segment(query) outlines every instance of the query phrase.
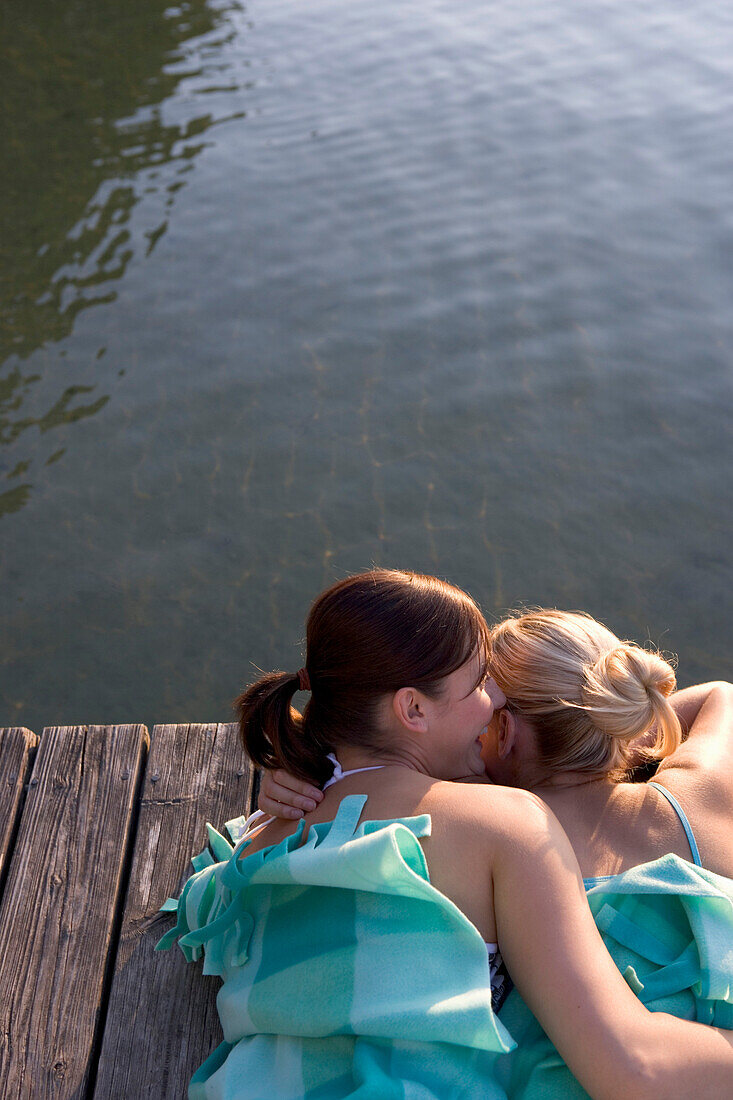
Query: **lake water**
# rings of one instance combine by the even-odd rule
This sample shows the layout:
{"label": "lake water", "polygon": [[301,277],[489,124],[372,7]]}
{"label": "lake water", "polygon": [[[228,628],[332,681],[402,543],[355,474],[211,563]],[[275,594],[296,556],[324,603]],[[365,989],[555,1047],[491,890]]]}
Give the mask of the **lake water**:
{"label": "lake water", "polygon": [[375,563],[435,572],[469,588],[491,617],[521,603],[588,609],[622,634],[680,653],[679,682],[733,675],[731,594],[733,282],[733,11],[726,4],[672,0],[526,0],[521,4],[442,0],[295,0],[79,1],[69,6],[5,0],[1,74],[3,89],[0,424],[2,725],[229,720],[229,702],[258,667],[298,668],[304,617],[312,597],[331,580]]}

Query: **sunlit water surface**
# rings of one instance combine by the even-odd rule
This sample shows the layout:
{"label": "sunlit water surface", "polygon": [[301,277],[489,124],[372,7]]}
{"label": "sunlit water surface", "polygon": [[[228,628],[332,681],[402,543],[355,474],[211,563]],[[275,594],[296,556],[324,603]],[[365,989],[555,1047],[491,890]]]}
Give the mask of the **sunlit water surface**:
{"label": "sunlit water surface", "polygon": [[172,8],[157,0],[84,0],[64,6],[5,0],[3,46],[2,366],[0,370],[0,502],[3,725],[228,719],[230,700],[257,666],[298,668],[305,613],[312,597],[329,581],[377,562],[435,572],[468,587],[491,617],[520,602],[588,609],[621,633],[680,653],[680,681],[732,675],[730,599],[733,190],[731,186],[733,14],[727,5],[634,0],[493,2],[290,0],[190,0]]}

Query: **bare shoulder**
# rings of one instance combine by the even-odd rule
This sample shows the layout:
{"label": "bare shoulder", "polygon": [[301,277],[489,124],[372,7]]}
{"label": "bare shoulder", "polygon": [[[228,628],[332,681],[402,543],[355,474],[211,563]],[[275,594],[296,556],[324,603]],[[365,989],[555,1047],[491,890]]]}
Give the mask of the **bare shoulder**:
{"label": "bare shoulder", "polygon": [[433,781],[426,793],[425,798],[434,801],[436,808],[441,807],[450,808],[453,813],[476,817],[489,815],[494,816],[499,812],[513,815],[531,814],[529,816],[546,818],[554,816],[545,803],[538,797],[529,791],[519,788],[501,786],[491,783],[480,783],[474,784],[463,782]]}
{"label": "bare shoulder", "polygon": [[434,782],[423,798],[424,810],[434,818],[472,832],[475,837],[481,836],[499,843],[509,843],[513,848],[532,847],[544,840],[552,840],[561,829],[554,814],[542,800],[532,793],[522,789],[480,784],[475,785],[446,782]]}

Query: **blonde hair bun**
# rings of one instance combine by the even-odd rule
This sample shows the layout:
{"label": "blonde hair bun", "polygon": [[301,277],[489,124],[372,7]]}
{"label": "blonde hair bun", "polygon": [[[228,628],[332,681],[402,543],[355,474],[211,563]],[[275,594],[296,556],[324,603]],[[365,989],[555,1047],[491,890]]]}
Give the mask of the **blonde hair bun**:
{"label": "blonde hair bun", "polygon": [[677,686],[673,667],[657,652],[644,650],[634,644],[622,642],[609,651],[604,653],[591,665],[586,668],[581,692],[582,706],[595,726],[609,736],[625,741],[632,740],[656,725],[657,737],[653,752],[655,756],[663,756],[674,750],[680,739],[679,723],[667,699]]}
{"label": "blonde hair bun", "polygon": [[668,697],[676,686],[673,668],[660,654],[622,640],[587,613],[537,609],[518,613],[497,624],[491,631],[490,672],[507,698],[509,708],[524,716],[533,725],[541,763],[551,772],[573,770],[598,775],[623,775],[631,755],[630,741],[654,729],[655,744],[647,750],[651,757],[660,758],[675,750],[681,739],[680,725]]}

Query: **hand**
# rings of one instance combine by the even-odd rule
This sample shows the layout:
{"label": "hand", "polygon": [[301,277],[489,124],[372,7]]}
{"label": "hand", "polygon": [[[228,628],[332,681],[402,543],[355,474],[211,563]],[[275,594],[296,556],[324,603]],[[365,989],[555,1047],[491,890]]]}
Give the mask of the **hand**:
{"label": "hand", "polygon": [[323,792],[315,787],[290,775],[282,769],[274,771],[265,771],[262,778],[258,800],[258,807],[267,815],[286,820],[299,819],[306,813],[314,810],[323,797]]}

